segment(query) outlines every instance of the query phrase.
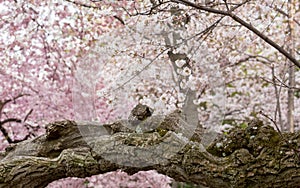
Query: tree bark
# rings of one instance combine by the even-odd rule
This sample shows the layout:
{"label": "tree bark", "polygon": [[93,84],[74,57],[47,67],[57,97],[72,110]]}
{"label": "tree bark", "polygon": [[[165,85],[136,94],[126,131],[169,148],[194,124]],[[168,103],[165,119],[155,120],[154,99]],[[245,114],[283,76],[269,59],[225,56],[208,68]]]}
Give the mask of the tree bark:
{"label": "tree bark", "polygon": [[[294,111],[295,99],[294,95],[296,83],[295,78],[295,67],[293,63],[289,61],[289,70],[288,74],[289,76],[288,87],[289,85],[288,92],[288,109],[287,118],[289,131],[293,133],[294,131]],[[296,2],[292,1],[294,0],[289,0],[288,3],[288,32],[289,30],[288,39],[288,45],[289,51],[291,55],[295,56],[295,42],[296,36],[295,38],[294,22],[295,8]]]}
{"label": "tree bark", "polygon": [[[300,169],[298,151],[300,138],[298,133],[283,135],[285,139],[269,125],[263,125],[259,120],[250,122],[246,129],[237,128],[226,134],[220,134],[217,140],[205,149],[200,142],[194,142],[186,138],[180,131],[184,131],[180,124],[180,113],[175,113],[164,117],[153,117],[148,121],[155,123],[159,122],[155,129],[136,133],[134,128],[124,127],[122,122],[105,125],[85,125],[71,121],[63,121],[51,123],[47,127],[46,134],[8,147],[0,158],[0,187],[20,187],[25,188],[44,187],[49,183],[55,180],[67,177],[87,177],[92,175],[104,173],[121,169],[130,174],[143,170],[155,169],[160,173],[167,175],[177,181],[191,183],[206,187],[296,187],[300,185]],[[103,130],[107,130],[107,134],[103,134]]]}

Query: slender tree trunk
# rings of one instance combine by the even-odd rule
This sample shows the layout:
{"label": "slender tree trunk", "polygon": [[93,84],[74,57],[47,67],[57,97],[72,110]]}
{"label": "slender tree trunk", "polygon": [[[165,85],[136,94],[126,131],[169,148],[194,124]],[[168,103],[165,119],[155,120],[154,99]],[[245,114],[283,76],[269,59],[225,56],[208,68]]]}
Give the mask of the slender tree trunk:
{"label": "slender tree trunk", "polygon": [[278,92],[278,89],[276,84],[275,73],[274,67],[272,67],[272,79],[274,87],[276,99],[276,108],[274,118],[275,116],[275,121],[277,121],[277,116],[278,114],[278,119],[281,132],[282,130],[283,132],[284,128],[282,118],[281,106],[280,101],[280,91],[282,86],[281,85]]}
{"label": "slender tree trunk", "polygon": [[[295,67],[293,63],[291,62],[289,62],[289,78],[288,101],[288,112],[287,117],[289,130],[293,133],[294,131],[294,98],[295,78]],[[288,41],[289,46],[288,47],[291,55],[293,56],[295,55],[294,36],[294,25],[293,20],[295,13],[295,0],[289,0],[288,3],[288,8],[289,14],[288,12],[289,17],[289,21],[288,28],[289,32]]]}

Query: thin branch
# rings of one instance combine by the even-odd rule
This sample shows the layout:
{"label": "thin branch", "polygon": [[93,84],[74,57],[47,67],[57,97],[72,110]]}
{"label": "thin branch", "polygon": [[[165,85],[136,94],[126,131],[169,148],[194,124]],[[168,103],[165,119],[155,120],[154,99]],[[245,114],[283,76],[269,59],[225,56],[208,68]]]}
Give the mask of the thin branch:
{"label": "thin branch", "polygon": [[[276,80],[275,77],[276,79],[274,67],[273,65],[271,69],[272,71],[272,79],[275,93],[276,99],[276,106],[275,113],[274,118],[275,116],[275,123],[276,121],[277,113],[278,111],[279,123],[281,130],[283,130],[282,112],[281,111],[280,96],[280,90],[279,92],[276,84]],[[279,86],[281,91],[282,86]]]}
{"label": "thin branch", "polygon": [[23,122],[27,122],[26,121],[31,114],[32,114],[33,110],[32,108],[27,114],[24,119]]}
{"label": "thin branch", "polygon": [[[230,11],[224,11],[206,7],[204,6],[198,5],[194,3],[184,0],[173,0],[172,2],[176,3],[180,3],[185,5],[188,6],[192,7],[196,9],[201,10],[212,13],[230,17],[234,20],[242,25],[254,33],[267,43],[272,46],[276,49],[287,58],[294,64],[298,67],[300,68],[300,64],[290,53],[280,46],[275,42],[261,32],[253,26],[242,19]],[[245,1],[244,3],[247,2],[249,1]]]}
{"label": "thin branch", "polygon": [[230,16],[229,15],[227,11],[224,11],[216,9],[210,8],[206,6],[197,5],[197,4],[184,0],[172,0],[172,2],[177,3],[183,4],[187,6],[192,7],[196,9],[201,10],[208,12],[217,14],[226,16]]}
{"label": "thin branch", "polygon": [[300,154],[298,150],[298,148],[295,148],[298,146],[293,146],[282,134],[282,133],[279,128],[277,124],[272,118],[265,114],[261,111],[258,113],[260,114],[271,121],[275,126],[279,134],[284,141],[285,141],[289,148],[293,150],[295,155],[296,155],[299,163],[300,160]]}
{"label": "thin branch", "polygon": [[[271,8],[272,8],[284,16],[288,17],[288,14],[279,8],[275,6],[276,7],[271,6]],[[293,21],[299,26],[300,26],[300,22],[294,18]]]}
{"label": "thin branch", "polygon": [[230,11],[228,4],[226,0],[223,0],[225,4],[227,11]]}
{"label": "thin branch", "polygon": [[300,68],[300,63],[288,52],[283,48],[280,46],[275,42],[265,35],[258,30],[250,24],[246,22],[234,14],[230,12],[229,15],[230,17],[253,32],[267,43],[274,47],[275,48],[287,58],[298,67]]}
{"label": "thin branch", "polygon": [[18,96],[11,98],[13,99],[8,99],[4,101],[1,101],[0,99],[0,119],[1,117],[2,111],[5,105],[6,105],[11,102],[16,100],[24,96],[31,96],[28,94],[21,94],[17,95]]}
{"label": "thin branch", "polygon": [[81,3],[69,0],[64,0],[66,1],[73,4],[77,6],[85,7],[86,8],[90,8],[97,9],[101,10],[101,7],[98,7],[94,6]]}
{"label": "thin branch", "polygon": [[272,122],[275,126],[278,132],[282,138],[283,139],[285,139],[282,134],[276,122],[276,120],[275,122],[272,118],[265,114],[261,111],[258,113],[260,114]]}
{"label": "thin branch", "polygon": [[10,118],[6,119],[4,121],[0,121],[0,130],[4,136],[5,138],[8,142],[9,143],[14,143],[14,141],[10,138],[8,133],[4,127],[2,126],[5,124],[11,122],[15,122],[19,123],[23,122],[19,119],[15,118]]}

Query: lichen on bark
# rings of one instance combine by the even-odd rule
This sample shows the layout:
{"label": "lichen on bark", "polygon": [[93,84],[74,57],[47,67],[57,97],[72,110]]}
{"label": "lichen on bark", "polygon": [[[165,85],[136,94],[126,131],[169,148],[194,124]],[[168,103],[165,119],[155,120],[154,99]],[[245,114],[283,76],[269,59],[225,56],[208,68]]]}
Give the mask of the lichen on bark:
{"label": "lichen on bark", "polygon": [[[19,143],[11,147],[6,152],[1,154],[2,158],[0,162],[0,187],[42,187],[55,180],[70,176],[83,177],[122,169],[130,174],[140,171],[153,169],[172,178],[177,181],[208,187],[297,187],[300,183],[300,166],[298,154],[298,150],[300,143],[300,133],[281,135],[270,126],[264,124],[259,120],[249,122],[247,129],[237,128],[230,131],[227,135],[223,134],[207,148],[195,140],[190,140],[182,134],[172,129],[178,125],[181,117],[179,113],[175,113],[170,116],[166,116],[158,127],[166,132],[162,134],[157,130],[141,133],[122,128],[122,123],[116,122],[106,127],[114,130],[104,135],[95,133],[96,125],[90,125],[90,134],[82,136],[77,123],[73,121],[54,122],[49,124],[45,135]],[[161,122],[161,118],[157,121],[153,115],[153,123]]]}

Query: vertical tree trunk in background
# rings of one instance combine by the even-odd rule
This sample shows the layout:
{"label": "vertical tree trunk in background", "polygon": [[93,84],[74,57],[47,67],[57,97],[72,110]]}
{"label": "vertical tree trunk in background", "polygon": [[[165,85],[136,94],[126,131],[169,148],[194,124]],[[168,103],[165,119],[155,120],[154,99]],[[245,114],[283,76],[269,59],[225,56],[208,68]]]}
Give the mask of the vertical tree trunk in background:
{"label": "vertical tree trunk in background", "polygon": [[284,127],[282,119],[281,103],[280,100],[280,93],[282,86],[279,87],[279,91],[276,84],[276,80],[274,66],[272,66],[272,79],[274,87],[276,99],[276,108],[274,118],[275,116],[275,120],[277,123],[277,116],[278,114],[278,119],[281,132],[282,131],[284,131]]}
{"label": "vertical tree trunk in background", "polygon": [[[289,77],[288,100],[288,112],[287,117],[288,125],[290,132],[294,133],[294,98],[295,78],[295,67],[293,63],[291,62],[289,62]],[[289,31],[288,40],[288,47],[291,55],[293,56],[295,55],[294,36],[295,35],[294,30],[294,25],[293,20],[295,13],[295,0],[289,0],[288,3],[288,14],[289,18],[288,23],[288,33]]]}

